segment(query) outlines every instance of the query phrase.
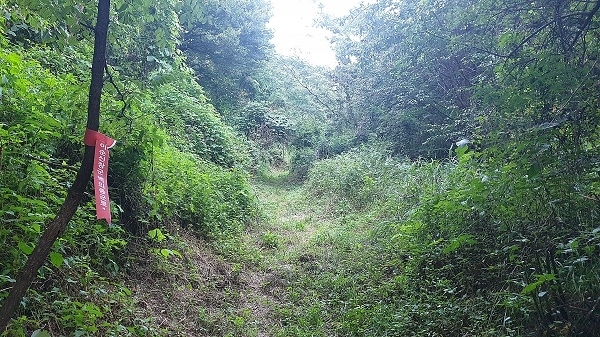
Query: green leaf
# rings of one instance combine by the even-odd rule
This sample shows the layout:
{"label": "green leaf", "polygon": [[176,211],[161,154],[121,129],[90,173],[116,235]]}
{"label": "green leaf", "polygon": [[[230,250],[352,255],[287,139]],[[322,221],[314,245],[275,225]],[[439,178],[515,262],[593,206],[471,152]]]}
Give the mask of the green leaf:
{"label": "green leaf", "polygon": [[538,281],[539,282],[534,282],[529,284],[525,286],[521,293],[524,294],[528,294],[535,290],[538,286],[542,284]]}
{"label": "green leaf", "polygon": [[473,235],[467,234],[463,234],[458,237],[452,240],[452,242],[445,247],[443,251],[447,254],[457,250],[459,248],[464,245],[472,245],[477,244],[477,240],[475,239]]}
{"label": "green leaf", "polygon": [[24,253],[27,255],[31,254],[34,248],[34,247],[24,242],[20,241],[18,244],[18,248]]}
{"label": "green leaf", "polygon": [[50,254],[50,260],[53,265],[57,268],[60,268],[62,265],[64,261],[64,260],[63,256],[60,253],[52,252]]}
{"label": "green leaf", "polygon": [[168,249],[160,249],[161,256],[162,254],[165,257],[169,257],[167,256],[171,255],[171,251]]}
{"label": "green leaf", "polygon": [[148,233],[149,237],[159,242],[163,241],[166,237],[162,232],[160,229],[156,228],[157,229],[150,230]]}
{"label": "green leaf", "polygon": [[152,250],[158,254],[162,255],[163,257],[167,258],[172,255],[174,255],[180,258],[182,258],[182,257],[181,253],[176,250],[167,249],[165,248],[161,248],[163,249],[158,249]]}
{"label": "green leaf", "polygon": [[537,281],[536,281],[525,286],[521,293],[524,294],[528,294],[532,292],[538,287],[548,281],[551,281],[556,279],[556,278],[555,274],[537,274],[533,276],[537,278]]}

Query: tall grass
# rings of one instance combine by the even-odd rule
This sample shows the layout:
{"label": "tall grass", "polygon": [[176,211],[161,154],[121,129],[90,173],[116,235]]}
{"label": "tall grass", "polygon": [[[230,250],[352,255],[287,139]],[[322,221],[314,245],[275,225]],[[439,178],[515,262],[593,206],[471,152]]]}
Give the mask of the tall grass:
{"label": "tall grass", "polygon": [[[299,259],[302,267],[295,288],[308,295],[290,299],[308,313],[318,307],[320,325],[301,328],[295,335],[306,335],[311,328],[327,335],[350,336],[418,336],[473,335],[477,336],[593,335],[598,316],[596,309],[600,293],[598,283],[600,229],[594,228],[598,210],[592,202],[570,191],[568,181],[541,179],[526,166],[513,163],[498,165],[465,148],[459,150],[455,162],[407,162],[392,158],[377,150],[363,148],[317,163],[310,172],[306,187],[312,198],[326,204],[335,216],[338,225],[316,237],[306,257]],[[288,333],[306,322],[292,315]]]}

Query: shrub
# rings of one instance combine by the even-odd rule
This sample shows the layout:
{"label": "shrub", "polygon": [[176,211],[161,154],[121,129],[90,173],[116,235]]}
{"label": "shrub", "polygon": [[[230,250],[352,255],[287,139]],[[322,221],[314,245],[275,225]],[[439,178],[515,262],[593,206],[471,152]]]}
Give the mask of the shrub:
{"label": "shrub", "polygon": [[162,221],[174,221],[184,226],[190,226],[205,236],[215,238],[223,235],[228,236],[238,234],[253,215],[255,211],[254,201],[250,192],[246,174],[236,169],[227,170],[205,161],[199,161],[192,155],[181,152],[165,144],[161,150],[154,154],[152,161],[147,163],[151,171],[150,178],[145,182],[144,191],[152,208],[150,217]]}
{"label": "shrub", "polygon": [[301,148],[294,150],[290,160],[290,176],[291,180],[299,182],[304,181],[308,176],[309,171],[311,167],[316,159],[316,156],[314,150],[310,148]]}
{"label": "shrub", "polygon": [[161,128],[167,131],[174,146],[181,151],[192,153],[204,160],[209,161],[226,168],[236,167],[244,169],[249,169],[249,147],[232,129],[223,122],[215,109],[209,101],[202,88],[193,79],[190,75],[183,72],[173,71],[169,73],[156,73],[153,78],[155,85],[152,95],[152,100],[155,105],[152,112]]}
{"label": "shrub", "polygon": [[[319,300],[327,303],[327,315],[342,325],[335,330],[344,335],[405,335],[410,330],[416,335],[457,334],[467,331],[483,336],[507,335],[532,336],[538,332],[550,335],[569,333],[593,334],[597,315],[594,310],[598,292],[600,257],[598,247],[600,231],[597,227],[598,209],[592,193],[584,191],[580,186],[594,186],[589,175],[556,175],[559,165],[550,165],[543,169],[524,158],[500,161],[491,153],[478,153],[464,147],[457,149],[457,157],[451,162],[404,162],[393,159],[374,149],[362,148],[316,163],[310,172],[307,188],[313,197],[325,198],[337,213],[341,224],[324,237],[314,249],[327,249],[322,258],[331,260],[329,269],[316,273],[308,282],[328,296]],[[333,281],[348,279],[341,287]]]}

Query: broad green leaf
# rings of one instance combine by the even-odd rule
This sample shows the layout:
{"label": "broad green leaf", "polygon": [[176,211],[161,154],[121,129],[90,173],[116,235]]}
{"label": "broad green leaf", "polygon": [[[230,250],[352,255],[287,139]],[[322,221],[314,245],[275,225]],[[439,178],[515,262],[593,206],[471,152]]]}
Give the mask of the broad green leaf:
{"label": "broad green leaf", "polygon": [[524,294],[528,294],[535,290],[538,287],[548,281],[556,280],[556,276],[553,274],[537,274],[533,276],[537,278],[537,281],[536,281],[525,286],[521,293]]}
{"label": "broad green leaf", "polygon": [[165,257],[169,257],[167,256],[171,255],[171,250],[167,249],[160,249],[161,256],[162,254]]}
{"label": "broad green leaf", "polygon": [[50,254],[50,260],[53,265],[57,268],[60,268],[62,265],[64,261],[64,260],[63,256],[60,253],[52,252]]}
{"label": "broad green leaf", "polygon": [[159,242],[163,241],[166,237],[162,232],[160,229],[156,228],[157,229],[150,230],[148,233],[149,237]]}
{"label": "broad green leaf", "polygon": [[18,248],[24,253],[27,255],[31,254],[34,248],[34,247],[24,242],[20,241],[18,244]]}
{"label": "broad green leaf", "polygon": [[521,293],[524,294],[528,294],[535,290],[535,289],[544,282],[534,282],[529,284],[525,286]]}

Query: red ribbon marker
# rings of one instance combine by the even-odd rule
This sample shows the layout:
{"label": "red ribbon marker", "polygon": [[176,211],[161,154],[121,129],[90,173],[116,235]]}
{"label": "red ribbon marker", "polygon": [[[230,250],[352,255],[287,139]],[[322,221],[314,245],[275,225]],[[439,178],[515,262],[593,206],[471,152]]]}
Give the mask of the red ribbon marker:
{"label": "red ribbon marker", "polygon": [[113,147],[116,143],[116,141],[96,131],[86,129],[84,140],[85,145],[91,146],[95,146],[95,151],[93,169],[94,184],[96,205],[97,219],[106,219],[107,223],[111,223],[110,201],[109,199],[107,178],[109,155],[109,149]]}

